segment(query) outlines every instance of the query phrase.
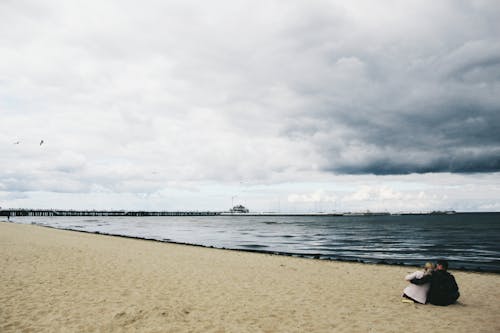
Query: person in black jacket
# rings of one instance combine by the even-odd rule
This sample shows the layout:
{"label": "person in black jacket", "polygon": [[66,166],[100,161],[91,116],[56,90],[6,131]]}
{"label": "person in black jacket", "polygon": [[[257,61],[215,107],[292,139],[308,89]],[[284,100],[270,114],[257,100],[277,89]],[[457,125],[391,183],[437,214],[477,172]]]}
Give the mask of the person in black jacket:
{"label": "person in black jacket", "polygon": [[421,285],[430,282],[430,288],[427,295],[427,302],[436,305],[444,306],[452,304],[456,302],[460,295],[458,286],[453,275],[447,272],[448,264],[447,260],[437,260],[436,270],[431,275],[427,275],[420,279],[414,279],[409,282],[417,285]]}

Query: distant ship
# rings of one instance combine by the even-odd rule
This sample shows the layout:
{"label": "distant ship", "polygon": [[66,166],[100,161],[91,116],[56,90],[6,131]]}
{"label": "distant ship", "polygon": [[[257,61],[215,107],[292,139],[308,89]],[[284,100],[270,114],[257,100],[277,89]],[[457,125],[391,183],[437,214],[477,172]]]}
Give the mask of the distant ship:
{"label": "distant ship", "polygon": [[388,212],[372,212],[368,210],[365,212],[348,212],[341,215],[348,216],[381,216],[392,215]]}
{"label": "distant ship", "polygon": [[237,205],[235,206],[229,210],[229,213],[234,214],[240,214],[249,213],[249,209],[248,209],[242,205]]}
{"label": "distant ship", "polygon": [[429,214],[432,215],[451,215],[456,214],[456,211],[452,210],[449,210],[445,211],[433,211]]}

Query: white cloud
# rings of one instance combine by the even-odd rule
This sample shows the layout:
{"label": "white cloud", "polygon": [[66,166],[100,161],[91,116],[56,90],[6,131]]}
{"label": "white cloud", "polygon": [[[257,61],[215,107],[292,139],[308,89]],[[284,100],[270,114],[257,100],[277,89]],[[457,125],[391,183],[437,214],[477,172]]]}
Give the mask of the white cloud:
{"label": "white cloud", "polygon": [[[0,6],[0,180],[1,200],[10,205],[52,205],[41,193],[62,205],[113,205],[156,207],[189,207],[204,195],[215,196],[205,204],[216,209],[227,206],[227,194],[213,187],[228,189],[242,181],[255,190],[262,185],[266,190],[247,199],[263,210],[279,197],[280,205],[291,205],[325,203],[338,209],[368,209],[365,205],[407,208],[404,202],[412,201],[421,209],[451,205],[471,209],[494,206],[499,189],[480,186],[450,194],[446,186],[449,180],[462,190],[468,186],[459,181],[497,178],[499,165],[498,95],[498,16],[500,5],[486,2],[388,2],[352,1],[287,2],[215,1],[170,1],[111,2],[3,1]],[[485,172],[461,178],[446,173],[436,181],[436,189],[408,193],[387,185],[377,176],[344,176],[340,174],[408,174],[405,179],[429,185],[427,172]],[[349,179],[348,192],[328,188],[341,179]],[[295,184],[295,188],[284,192],[280,184]],[[303,185],[313,182],[328,184],[315,187]],[[483,202],[465,199],[480,196]],[[422,172],[421,178],[410,173]],[[100,200],[88,199],[95,194]]]}
{"label": "white cloud", "polygon": [[297,194],[295,193],[289,195],[288,198],[288,202],[293,203],[303,203],[330,202],[335,202],[338,198],[334,195],[328,194],[326,191],[322,190],[317,190],[317,191],[310,193]]}

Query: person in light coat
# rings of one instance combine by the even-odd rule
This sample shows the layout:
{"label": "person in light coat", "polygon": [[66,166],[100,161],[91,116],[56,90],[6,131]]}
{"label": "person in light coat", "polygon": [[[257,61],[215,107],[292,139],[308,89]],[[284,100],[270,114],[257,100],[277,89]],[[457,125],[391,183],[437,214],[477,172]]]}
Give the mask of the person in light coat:
{"label": "person in light coat", "polygon": [[[411,284],[406,287],[402,296],[404,297],[403,302],[405,299],[423,304],[425,304],[427,300],[427,294],[430,287],[430,283],[425,283],[427,284],[419,285]],[[427,275],[431,275],[434,269],[434,264],[429,262],[424,265],[424,270],[414,272],[405,276],[405,281],[410,281],[414,279],[420,279]]]}

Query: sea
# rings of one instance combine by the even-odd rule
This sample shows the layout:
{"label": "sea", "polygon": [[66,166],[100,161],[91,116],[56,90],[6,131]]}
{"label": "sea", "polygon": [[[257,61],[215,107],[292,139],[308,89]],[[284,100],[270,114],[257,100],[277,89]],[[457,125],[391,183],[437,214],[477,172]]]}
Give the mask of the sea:
{"label": "sea", "polygon": [[450,269],[479,271],[500,273],[500,213],[457,213],[453,214],[330,216],[321,215],[301,216],[284,215],[268,216],[251,216],[245,215],[213,216],[110,217],[106,216],[90,217],[41,217],[37,216],[11,217],[11,222],[37,225],[70,230],[201,246],[317,259],[416,266],[442,258],[449,261]]}

